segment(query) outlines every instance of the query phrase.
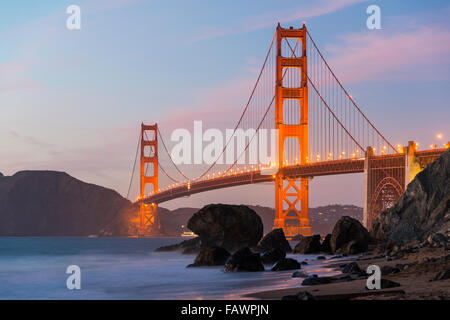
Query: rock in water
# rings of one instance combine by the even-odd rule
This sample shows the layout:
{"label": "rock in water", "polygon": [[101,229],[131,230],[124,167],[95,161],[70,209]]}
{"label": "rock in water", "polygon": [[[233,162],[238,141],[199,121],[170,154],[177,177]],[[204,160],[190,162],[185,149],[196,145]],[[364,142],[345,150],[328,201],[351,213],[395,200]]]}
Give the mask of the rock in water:
{"label": "rock in water", "polygon": [[199,252],[201,248],[201,242],[200,238],[196,237],[191,239],[190,239],[182,241],[182,242],[177,244],[164,246],[156,249],[155,251],[158,252],[180,251],[186,254],[192,253]]}
{"label": "rock in water", "polygon": [[280,249],[276,248],[266,252],[261,256],[261,259],[264,264],[273,264],[281,259],[285,258],[286,254],[285,252]]}
{"label": "rock in water", "polygon": [[400,242],[405,243],[416,240],[419,241],[425,240],[429,235],[436,233],[440,233],[448,237],[450,236],[450,149],[448,149],[435,161],[427,166],[424,170],[417,174],[415,178],[409,183],[406,190],[395,205],[380,214],[373,224],[372,231],[374,237],[380,239],[389,239]]}
{"label": "rock in water", "polygon": [[314,235],[312,236],[304,237],[296,246],[293,251],[293,253],[300,254],[309,254],[316,253],[320,252],[321,247],[320,240],[320,235]]}
{"label": "rock in water", "polygon": [[232,271],[264,271],[264,267],[261,261],[259,253],[252,253],[248,247],[243,247],[245,248],[240,249],[233,254],[227,261],[223,270],[228,272]]}
{"label": "rock in water", "polygon": [[213,247],[205,249],[200,251],[193,264],[192,264],[187,267],[204,266],[223,266],[230,256],[230,253],[226,249],[218,247]]}
{"label": "rock in water", "polygon": [[274,271],[279,271],[292,270],[301,269],[301,265],[300,264],[297,260],[290,258],[284,258],[275,263],[271,270]]}
{"label": "rock in water", "polygon": [[321,245],[320,251],[326,253],[332,253],[330,242],[331,240],[331,234],[327,234],[324,240]]}
{"label": "rock in water", "polygon": [[96,234],[119,235],[128,235],[133,233],[129,230],[132,218],[137,218],[137,210],[132,203],[113,190],[80,181],[63,172],[51,171],[20,171],[12,176],[8,176],[0,178],[0,236],[87,236]]}
{"label": "rock in water", "polygon": [[330,241],[330,246],[333,253],[357,254],[358,253],[367,251],[369,242],[371,238],[368,232],[362,225],[359,221],[348,216],[342,216],[334,226]]}
{"label": "rock in water", "polygon": [[287,240],[286,240],[284,232],[282,228],[278,228],[280,229],[275,229],[270,232],[258,243],[257,250],[261,252],[265,252],[274,249],[279,249],[287,253],[291,252],[292,250]]}
{"label": "rock in water", "polygon": [[230,251],[233,251],[243,247],[253,247],[257,245],[263,234],[263,225],[260,217],[251,209],[246,206],[240,205],[211,204],[204,207],[194,214],[188,222],[188,228],[198,235],[202,242],[203,248],[215,246],[224,248]]}

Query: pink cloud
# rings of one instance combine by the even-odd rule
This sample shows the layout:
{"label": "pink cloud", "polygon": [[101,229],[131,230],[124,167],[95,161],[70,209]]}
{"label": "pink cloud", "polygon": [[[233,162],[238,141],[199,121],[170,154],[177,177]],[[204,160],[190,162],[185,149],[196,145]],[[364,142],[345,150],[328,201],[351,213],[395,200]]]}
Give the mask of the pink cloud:
{"label": "pink cloud", "polygon": [[322,0],[320,1],[315,1],[313,5],[309,2],[303,3],[293,8],[282,10],[268,12],[251,17],[247,17],[244,21],[239,21],[229,27],[207,27],[200,30],[196,36],[190,40],[194,42],[226,36],[245,33],[269,27],[274,27],[278,22],[285,23],[295,21],[297,26],[300,26],[302,20],[329,14],[349,6],[366,1],[367,0]]}
{"label": "pink cloud", "polygon": [[342,42],[337,45],[329,46],[326,50],[329,54],[328,62],[335,71],[339,79],[345,82],[370,81],[415,80],[436,80],[447,76],[441,65],[450,63],[450,31],[434,27],[422,27],[414,31],[390,34],[383,30],[379,31],[370,31],[360,34],[352,34],[342,37]]}

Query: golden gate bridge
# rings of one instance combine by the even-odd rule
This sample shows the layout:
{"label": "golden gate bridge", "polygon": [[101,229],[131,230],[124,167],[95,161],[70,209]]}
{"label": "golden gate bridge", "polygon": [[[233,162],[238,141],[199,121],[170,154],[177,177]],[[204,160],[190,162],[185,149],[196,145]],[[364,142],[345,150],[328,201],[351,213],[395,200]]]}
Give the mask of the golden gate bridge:
{"label": "golden gate bridge", "polygon": [[[308,213],[309,180],[316,176],[356,173],[364,173],[364,210],[363,223],[369,229],[378,213],[393,205],[399,198],[415,175],[429,163],[433,161],[449,146],[422,151],[417,151],[417,144],[411,140],[406,147],[392,145],[364,114],[334,73],[308,31],[304,23],[301,29],[283,28],[278,24],[257,79],[244,109],[237,122],[232,135],[226,142],[221,152],[206,170],[196,177],[188,177],[173,160],[157,125],[142,125],[134,164],[140,154],[140,193],[137,201],[140,205],[139,222],[139,234],[145,236],[159,235],[160,227],[157,208],[160,203],[202,192],[242,185],[267,182],[273,182],[275,187],[275,215],[274,228],[282,228],[288,237],[298,234],[311,235],[311,228]],[[251,144],[261,129],[277,129],[277,159],[273,162],[250,165],[241,164]],[[225,165],[220,161],[227,150],[234,147],[233,139],[237,130],[257,129],[232,164]],[[159,156],[168,156],[168,163],[175,167],[178,178],[171,175],[162,165]],[[159,170],[173,183],[163,188],[159,188],[158,182]],[[159,153],[160,141],[165,152]],[[128,194],[133,181],[134,167]],[[273,170],[273,174],[267,174],[267,170]],[[146,192],[149,185],[153,190]]]}

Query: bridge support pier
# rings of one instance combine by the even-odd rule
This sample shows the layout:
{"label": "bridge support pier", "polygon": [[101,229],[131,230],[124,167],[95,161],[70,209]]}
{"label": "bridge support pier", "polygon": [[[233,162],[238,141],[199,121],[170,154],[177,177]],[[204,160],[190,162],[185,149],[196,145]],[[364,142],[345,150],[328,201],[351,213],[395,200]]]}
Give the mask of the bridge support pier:
{"label": "bridge support pier", "polygon": [[407,186],[422,169],[428,164],[435,160],[440,154],[439,152],[417,151],[417,144],[413,141],[409,141],[407,147],[404,147],[401,153],[396,155],[384,155],[374,156],[374,148],[368,147],[365,155],[364,166],[364,196],[363,225],[370,230],[372,225],[379,213],[393,206],[405,191]]}
{"label": "bridge support pier", "polygon": [[[295,139],[298,143],[300,155],[295,161],[305,165],[308,161],[308,101],[306,41],[306,25],[299,29],[285,29],[278,25],[277,30],[277,57],[275,99],[275,127],[278,131],[278,165],[280,169],[285,165],[293,164],[293,159],[289,159],[286,155],[290,154],[294,151],[285,146],[286,139]],[[280,170],[275,177],[275,196],[276,200],[274,228],[282,228],[288,238],[298,234],[308,236],[312,234],[308,214],[308,178],[294,178],[284,176]],[[293,53],[286,57],[282,55],[282,42],[289,39],[296,39],[301,46],[301,56],[298,57]],[[284,87],[283,82],[287,69],[298,69],[300,76],[299,87]],[[301,111],[295,116],[289,117],[289,112],[285,112],[285,102],[289,100],[297,101]]]}
{"label": "bridge support pier", "polygon": [[[146,185],[152,185],[153,188],[152,193],[158,193],[158,159],[157,124],[154,125],[147,125],[141,124],[140,163],[140,193],[139,198],[144,199],[146,195],[145,192]],[[141,201],[139,215],[139,236],[154,236],[159,234],[160,230],[160,225],[157,207],[157,204],[153,203],[148,204]]]}
{"label": "bridge support pier", "polygon": [[363,191],[364,189],[363,200],[363,226],[369,229],[370,204],[371,196],[370,198],[369,189],[370,179],[369,172],[370,158],[374,156],[374,152],[372,147],[368,146],[367,149],[365,153],[364,166],[364,184]]}

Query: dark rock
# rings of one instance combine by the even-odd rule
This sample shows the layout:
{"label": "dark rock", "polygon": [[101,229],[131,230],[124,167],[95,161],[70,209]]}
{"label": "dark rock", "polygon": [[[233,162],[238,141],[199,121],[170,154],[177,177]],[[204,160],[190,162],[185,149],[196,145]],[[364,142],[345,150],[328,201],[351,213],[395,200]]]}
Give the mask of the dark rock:
{"label": "dark rock", "polygon": [[191,253],[199,252],[201,248],[201,239],[197,237],[195,238],[189,239],[177,244],[165,246],[156,249],[155,251],[158,252],[162,252],[179,251],[186,252],[184,253],[193,252]]}
{"label": "dark rock", "polygon": [[284,232],[282,228],[278,228],[280,229],[275,229],[270,232],[258,243],[257,250],[261,252],[265,252],[274,249],[279,249],[287,253],[291,252],[292,250],[287,240],[286,240]]}
{"label": "dark rock", "polygon": [[292,277],[297,278],[297,277],[306,278],[308,277],[307,273],[306,273],[302,271],[295,271],[294,273],[293,271]]}
{"label": "dark rock", "polygon": [[303,261],[302,260],[301,265],[307,265],[309,264],[305,261]]}
{"label": "dark rock", "polygon": [[320,241],[320,235],[314,235],[312,236],[304,237],[296,246],[293,251],[293,253],[298,254],[309,254],[321,252],[320,251],[321,246]]}
{"label": "dark rock", "polygon": [[191,264],[187,267],[204,266],[223,266],[230,256],[230,253],[226,249],[218,247],[213,247],[205,249],[200,251],[193,264]]}
{"label": "dark rock", "polygon": [[284,258],[275,263],[271,270],[274,271],[280,271],[291,270],[300,269],[301,267],[300,263],[296,260],[291,258]]}
{"label": "dark rock", "polygon": [[137,224],[131,220],[137,218],[138,208],[114,190],[81,181],[63,172],[51,171],[21,171],[11,176],[5,176],[0,179],[0,236],[76,236],[105,235],[124,236],[137,233],[133,227]]}
{"label": "dark rock", "polygon": [[372,231],[373,236],[379,239],[390,239],[403,243],[407,243],[411,241],[422,241],[430,235],[439,233],[448,238],[450,233],[449,205],[450,201],[450,149],[448,149],[434,162],[426,166],[424,170],[417,174],[413,180],[408,184],[406,190],[394,206],[379,214],[378,218],[373,222]]}
{"label": "dark rock", "polygon": [[247,247],[243,247],[245,248],[240,249],[233,254],[228,259],[225,264],[224,271],[230,272],[231,271],[264,271],[264,267],[261,261],[259,253],[254,253]]}
{"label": "dark rock", "polygon": [[257,245],[263,234],[263,227],[261,219],[254,211],[246,206],[229,205],[219,204],[212,204],[204,207],[194,214],[189,221],[187,227],[200,237],[203,248],[215,246],[222,247],[230,251],[233,251],[243,247],[253,247]]}
{"label": "dark rock", "polygon": [[[401,286],[402,285],[398,283],[391,280],[385,279],[382,278],[380,281],[380,289],[385,289],[397,287]],[[377,290],[375,289],[368,289],[366,285],[365,289],[368,290]]]}
{"label": "dark rock", "polygon": [[449,241],[449,240],[446,236],[441,233],[435,233],[431,235],[426,239],[427,244],[431,247],[442,247],[446,245]]}
{"label": "dark rock", "polygon": [[342,269],[342,273],[358,274],[362,271],[359,266],[356,262],[352,262],[350,263],[345,265]]}
{"label": "dark rock", "polygon": [[347,216],[342,216],[334,226],[330,241],[331,250],[336,253],[349,254],[355,254],[369,250],[368,249],[368,245],[371,238],[368,232],[362,225],[358,220],[352,218]]}
{"label": "dark rock", "polygon": [[332,253],[330,241],[331,241],[331,234],[327,234],[324,240],[321,245],[320,251],[326,253]]}
{"label": "dark rock", "polygon": [[310,286],[315,285],[326,284],[331,283],[331,279],[328,277],[318,277],[317,275],[313,275],[303,280],[301,284],[305,286]]}
{"label": "dark rock", "polygon": [[286,254],[285,252],[280,249],[276,248],[264,253],[261,257],[261,261],[265,264],[273,264],[281,259],[285,258]]}
{"label": "dark rock", "polygon": [[284,296],[280,299],[282,300],[293,301],[299,301],[297,300],[306,301],[315,301],[317,300],[313,295],[306,291],[304,292],[300,292],[294,295],[290,295]]}
{"label": "dark rock", "polygon": [[327,258],[324,256],[319,256],[318,255],[317,260],[324,260]]}
{"label": "dark rock", "polygon": [[390,266],[386,265],[380,268],[381,274],[383,276],[391,274],[394,274],[399,272],[402,270],[399,268]]}
{"label": "dark rock", "polygon": [[442,271],[440,272],[436,274],[436,276],[430,281],[436,281],[450,279],[450,269],[446,269],[448,270]]}

